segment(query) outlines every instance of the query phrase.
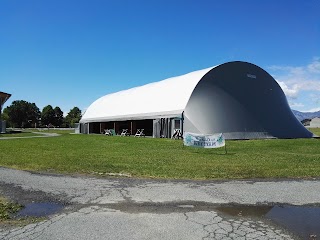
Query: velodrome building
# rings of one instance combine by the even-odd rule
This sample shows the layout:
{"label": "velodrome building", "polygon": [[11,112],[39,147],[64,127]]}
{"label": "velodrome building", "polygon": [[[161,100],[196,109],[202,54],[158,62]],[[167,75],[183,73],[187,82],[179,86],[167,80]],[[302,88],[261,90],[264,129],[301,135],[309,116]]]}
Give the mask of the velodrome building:
{"label": "velodrome building", "polygon": [[128,129],[128,133],[135,134],[138,129],[144,129],[144,133],[148,136],[170,138],[178,129],[181,133],[188,132],[204,134],[223,133],[226,139],[290,138],[310,138],[314,136],[296,119],[290,108],[284,93],[273,77],[261,68],[251,63],[237,61],[226,63],[213,67],[170,78],[157,82],[103,96],[92,103],[84,114],[80,122],[80,133],[103,133],[105,129],[112,129],[118,134],[124,129]]}

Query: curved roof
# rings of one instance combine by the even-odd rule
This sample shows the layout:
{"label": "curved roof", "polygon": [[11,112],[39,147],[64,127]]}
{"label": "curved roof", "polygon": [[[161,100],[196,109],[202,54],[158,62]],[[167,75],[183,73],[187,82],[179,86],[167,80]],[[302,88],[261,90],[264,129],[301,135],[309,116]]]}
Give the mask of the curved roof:
{"label": "curved roof", "polygon": [[106,95],[98,99],[92,103],[84,114],[80,122],[89,122],[112,121],[139,119],[147,119],[174,116],[178,116],[183,112],[194,89],[203,76],[210,71],[213,67],[196,71],[183,75],[166,79],[161,81],[152,83],[138,87]]}

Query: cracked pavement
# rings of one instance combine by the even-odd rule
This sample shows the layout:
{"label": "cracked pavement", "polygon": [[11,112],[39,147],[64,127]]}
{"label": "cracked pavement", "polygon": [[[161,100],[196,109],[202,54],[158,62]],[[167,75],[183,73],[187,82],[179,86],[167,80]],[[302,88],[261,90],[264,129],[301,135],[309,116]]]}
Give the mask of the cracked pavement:
{"label": "cracked pavement", "polygon": [[[301,238],[285,226],[278,224],[264,216],[271,211],[274,205],[288,204],[298,206],[305,205],[320,206],[320,183],[319,179],[307,180],[212,181],[189,181],[106,178],[98,178],[79,176],[67,176],[55,174],[41,174],[4,168],[0,168],[0,194],[6,196],[19,203],[26,204],[33,202],[52,202],[64,204],[65,208],[49,216],[42,221],[21,227],[9,228],[0,226],[0,239],[125,239],[297,239]],[[246,214],[245,208],[240,206],[260,206],[253,214]],[[240,210],[236,208],[228,208],[232,206],[240,207]]]}

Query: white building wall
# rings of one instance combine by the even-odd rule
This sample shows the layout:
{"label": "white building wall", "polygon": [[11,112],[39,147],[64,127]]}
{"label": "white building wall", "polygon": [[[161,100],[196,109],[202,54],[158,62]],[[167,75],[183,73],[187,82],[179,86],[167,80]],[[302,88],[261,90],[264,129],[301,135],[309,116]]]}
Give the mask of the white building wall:
{"label": "white building wall", "polygon": [[320,128],[320,119],[318,116],[317,118],[313,118],[310,123],[310,126],[308,127],[313,128]]}

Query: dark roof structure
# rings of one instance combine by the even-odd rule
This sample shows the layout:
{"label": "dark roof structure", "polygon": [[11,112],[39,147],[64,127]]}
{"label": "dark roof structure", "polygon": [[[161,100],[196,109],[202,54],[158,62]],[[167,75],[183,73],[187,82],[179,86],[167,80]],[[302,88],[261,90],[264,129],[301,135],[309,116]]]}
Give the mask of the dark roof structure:
{"label": "dark roof structure", "polygon": [[244,139],[267,138],[310,138],[314,135],[306,129],[297,119],[292,112],[290,108],[285,95],[281,88],[272,76],[256,65],[245,62],[229,62],[212,69],[200,80],[193,92],[185,109],[184,116],[184,130],[192,132],[205,134],[214,133],[223,133],[227,139]]}

